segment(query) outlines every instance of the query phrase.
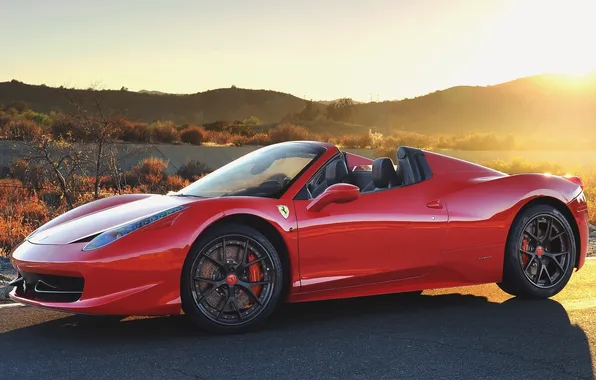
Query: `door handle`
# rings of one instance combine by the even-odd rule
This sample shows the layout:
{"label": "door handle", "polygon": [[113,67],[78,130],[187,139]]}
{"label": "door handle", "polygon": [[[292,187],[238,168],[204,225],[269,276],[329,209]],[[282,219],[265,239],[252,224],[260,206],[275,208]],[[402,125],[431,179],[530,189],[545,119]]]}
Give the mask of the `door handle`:
{"label": "door handle", "polygon": [[442,209],[443,207],[443,205],[441,201],[437,199],[438,200],[434,200],[427,203],[426,206],[429,208],[438,209]]}

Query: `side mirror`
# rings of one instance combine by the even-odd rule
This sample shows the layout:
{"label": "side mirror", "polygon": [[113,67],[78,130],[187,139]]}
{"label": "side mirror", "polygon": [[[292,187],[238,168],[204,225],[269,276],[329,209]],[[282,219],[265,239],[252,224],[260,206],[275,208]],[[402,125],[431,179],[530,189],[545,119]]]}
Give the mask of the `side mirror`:
{"label": "side mirror", "polygon": [[335,184],[329,187],[321,194],[307,205],[306,209],[307,211],[318,212],[331,203],[347,203],[358,199],[360,195],[360,191],[358,187],[352,184],[338,183],[340,184]]}

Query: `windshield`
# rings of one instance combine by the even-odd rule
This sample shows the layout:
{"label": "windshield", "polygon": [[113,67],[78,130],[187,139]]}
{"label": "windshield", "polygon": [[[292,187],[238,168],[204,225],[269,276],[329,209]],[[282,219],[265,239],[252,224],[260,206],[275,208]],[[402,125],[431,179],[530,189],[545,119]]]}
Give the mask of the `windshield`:
{"label": "windshield", "polygon": [[270,197],[278,197],[282,195],[295,178],[315,160],[318,156],[324,152],[324,148],[312,144],[293,142],[271,145],[257,150],[235,160],[211,173],[179,191],[176,195],[180,195],[204,197],[245,196]]}

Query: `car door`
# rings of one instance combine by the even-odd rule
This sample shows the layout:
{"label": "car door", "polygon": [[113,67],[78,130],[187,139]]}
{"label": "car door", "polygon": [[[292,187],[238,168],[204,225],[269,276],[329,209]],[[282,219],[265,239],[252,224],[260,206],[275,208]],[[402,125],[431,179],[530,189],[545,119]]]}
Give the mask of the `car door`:
{"label": "car door", "polygon": [[432,179],[413,185],[360,194],[359,198],[347,203],[332,203],[317,212],[307,210],[307,206],[313,200],[293,200],[298,223],[299,255],[301,286],[302,291],[314,291],[381,282],[393,281],[423,276],[435,267],[438,261],[438,256],[446,231],[448,218],[447,211],[439,201],[427,199],[426,190],[432,185]]}

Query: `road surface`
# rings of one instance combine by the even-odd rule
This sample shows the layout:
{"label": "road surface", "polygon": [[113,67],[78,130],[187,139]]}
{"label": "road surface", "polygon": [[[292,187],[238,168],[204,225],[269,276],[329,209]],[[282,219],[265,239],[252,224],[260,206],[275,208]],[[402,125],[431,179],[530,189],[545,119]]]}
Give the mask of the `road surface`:
{"label": "road surface", "polygon": [[72,315],[15,305],[0,305],[0,379],[144,379],[245,379],[327,379],[538,379],[594,379],[594,367],[596,336],[596,260],[589,260],[584,268],[573,276],[570,285],[552,300],[530,302],[512,299],[493,285],[425,292],[421,297],[410,298],[397,295],[284,306],[263,330],[250,334],[230,336],[211,336],[195,330],[184,316],[156,318],[128,318],[123,320]]}

